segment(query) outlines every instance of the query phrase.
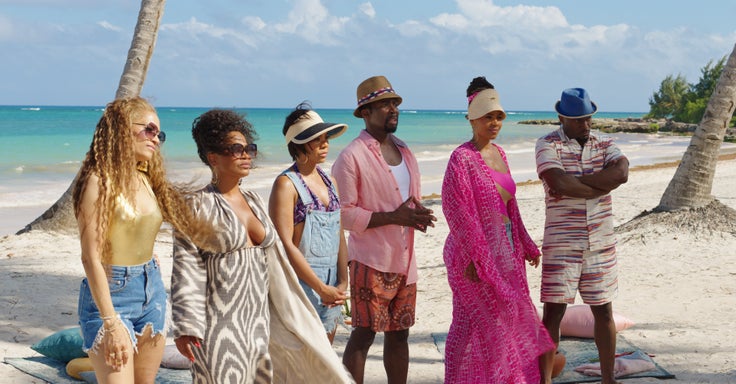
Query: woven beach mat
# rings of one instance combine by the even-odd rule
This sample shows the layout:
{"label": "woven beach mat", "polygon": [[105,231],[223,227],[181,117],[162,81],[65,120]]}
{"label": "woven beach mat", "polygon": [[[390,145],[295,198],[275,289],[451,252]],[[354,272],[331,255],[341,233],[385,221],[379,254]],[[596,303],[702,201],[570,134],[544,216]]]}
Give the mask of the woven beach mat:
{"label": "woven beach mat", "polygon": [[[66,364],[51,358],[42,356],[38,357],[8,358],[3,359],[6,363],[30,375],[43,380],[49,383],[58,384],[78,384],[86,382],[72,378],[66,374]],[[192,380],[190,370],[180,370],[164,368],[160,368],[156,380],[156,384],[180,384],[191,383]],[[92,374],[89,382],[95,382]]]}
{"label": "woven beach mat", "polygon": [[[573,371],[575,367],[585,364],[593,363],[598,361],[598,352],[594,340],[582,338],[562,337],[560,343],[559,350],[566,356],[566,364],[562,373],[557,377],[553,379],[553,384],[565,384],[595,382],[600,382],[600,376],[586,376],[580,373]],[[619,379],[650,377],[654,377],[660,379],[673,379],[676,377],[660,366],[650,357],[619,334],[617,337],[617,354],[633,353],[637,352],[654,363],[655,369],[648,371],[621,377]],[[447,333],[433,333],[432,336],[440,354],[444,357],[444,350]]]}
{"label": "woven beach mat", "polygon": [[[564,369],[560,375],[553,379],[553,384],[565,384],[595,382],[600,382],[600,376],[587,376],[573,370],[574,368],[584,364],[588,364],[598,362],[598,352],[595,343],[593,339],[583,338],[561,337],[560,344],[558,350],[566,356],[566,364]],[[623,379],[649,377],[654,377],[660,379],[673,379],[676,377],[660,366],[650,357],[619,334],[616,341],[616,350],[617,354],[628,354],[635,353],[645,359],[647,359],[654,363],[655,369],[625,376],[618,377],[618,379]]]}

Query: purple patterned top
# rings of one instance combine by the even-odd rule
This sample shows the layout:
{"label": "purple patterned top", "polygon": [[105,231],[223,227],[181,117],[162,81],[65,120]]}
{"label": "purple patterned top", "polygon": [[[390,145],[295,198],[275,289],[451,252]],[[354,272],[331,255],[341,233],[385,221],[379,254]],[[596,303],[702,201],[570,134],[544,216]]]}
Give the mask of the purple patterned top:
{"label": "purple patterned top", "polygon": [[[314,210],[332,212],[340,209],[340,205],[338,196],[334,192],[331,179],[320,167],[316,167],[316,169],[325,184],[328,188],[329,198],[329,203],[327,207],[325,207],[321,200],[311,191],[304,181],[295,163],[291,168],[298,176],[303,185],[309,192],[313,200],[312,209]],[[307,209],[300,197],[298,196],[296,204],[294,208],[294,224],[296,225],[305,221]]]}

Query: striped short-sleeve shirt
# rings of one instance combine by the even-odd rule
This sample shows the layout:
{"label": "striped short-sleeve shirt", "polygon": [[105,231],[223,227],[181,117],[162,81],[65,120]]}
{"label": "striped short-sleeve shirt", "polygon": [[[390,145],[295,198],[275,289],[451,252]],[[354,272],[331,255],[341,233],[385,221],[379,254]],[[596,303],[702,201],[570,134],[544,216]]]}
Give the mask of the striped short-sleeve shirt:
{"label": "striped short-sleeve shirt", "polygon": [[[546,217],[543,244],[543,253],[557,250],[567,250],[571,249],[596,250],[604,249],[615,245],[611,199],[610,194],[590,199],[570,197],[566,196],[556,197],[550,195],[549,188],[545,183]],[[579,176],[593,174],[603,170],[610,162],[624,156],[610,137],[599,137],[591,133],[587,142],[582,147],[576,140],[567,138],[561,126],[559,129],[539,139],[536,144],[536,160],[538,176],[550,169],[558,168],[573,176]]]}

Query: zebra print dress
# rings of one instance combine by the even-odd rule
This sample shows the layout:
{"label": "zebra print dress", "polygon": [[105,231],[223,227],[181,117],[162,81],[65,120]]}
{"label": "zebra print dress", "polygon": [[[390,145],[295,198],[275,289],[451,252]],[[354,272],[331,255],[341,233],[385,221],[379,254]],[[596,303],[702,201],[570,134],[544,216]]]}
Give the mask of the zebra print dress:
{"label": "zebra print dress", "polygon": [[[273,247],[276,239],[275,234],[266,224],[266,237],[260,246],[247,246],[247,232],[228,203],[212,186],[208,186],[193,200],[195,211],[201,218],[204,214],[218,230],[218,237],[209,245],[220,252],[212,254],[201,251],[189,241],[177,235],[174,247],[174,265],[172,273],[172,318],[174,325],[174,336],[185,335],[201,338],[201,348],[193,348],[195,359],[191,369],[194,383],[232,383],[271,382],[272,374],[271,357],[268,350],[269,335],[268,284],[267,254]],[[245,193],[246,197],[258,219],[264,223],[269,222],[260,204],[252,204],[259,197],[251,193]]]}
{"label": "zebra print dress", "polygon": [[194,383],[285,383],[296,382],[349,383],[353,382],[329,343],[317,315],[300,286],[260,196],[251,191],[243,191],[243,195],[256,216],[266,228],[265,240],[259,246],[247,246],[247,232],[228,203],[211,184],[194,195],[191,202],[196,214],[212,223],[218,230],[218,235],[208,247],[219,251],[215,253],[205,252],[175,232],[174,257],[171,286],[173,333],[175,338],[184,335],[194,336],[202,340],[200,348],[192,347],[195,357],[191,370]]}

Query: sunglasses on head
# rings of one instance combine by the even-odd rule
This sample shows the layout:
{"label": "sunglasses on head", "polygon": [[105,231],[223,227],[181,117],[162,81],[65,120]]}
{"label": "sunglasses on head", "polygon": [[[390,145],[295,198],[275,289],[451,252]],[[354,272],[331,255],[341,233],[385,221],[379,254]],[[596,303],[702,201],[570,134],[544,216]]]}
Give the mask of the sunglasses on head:
{"label": "sunglasses on head", "polygon": [[147,123],[132,123],[136,125],[144,126],[144,129],[139,132],[138,135],[144,134],[146,138],[151,140],[155,137],[159,138],[159,143],[162,144],[166,141],[166,136],[165,132],[159,130],[158,126],[153,122]]}
{"label": "sunglasses on head", "polygon": [[228,153],[237,158],[241,158],[246,153],[251,157],[256,157],[258,150],[256,144],[252,143],[244,146],[238,143],[237,143],[224,147],[224,152]]}

